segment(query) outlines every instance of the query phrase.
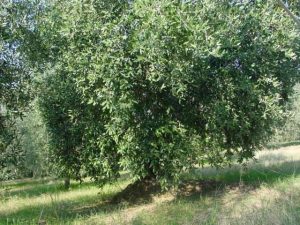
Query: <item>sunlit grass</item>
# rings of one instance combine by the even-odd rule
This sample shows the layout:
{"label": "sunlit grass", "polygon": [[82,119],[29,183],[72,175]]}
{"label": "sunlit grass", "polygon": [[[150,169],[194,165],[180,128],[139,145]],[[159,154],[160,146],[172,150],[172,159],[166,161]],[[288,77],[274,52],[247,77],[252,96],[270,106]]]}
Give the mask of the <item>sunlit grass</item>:
{"label": "sunlit grass", "polygon": [[73,182],[70,191],[64,191],[61,180],[27,180],[2,183],[0,187],[0,224],[36,224],[40,221],[49,224],[74,224],[79,225],[88,224],[154,224],[158,225],[195,224],[249,225],[260,224],[291,225],[300,223],[300,146],[293,146],[279,149],[262,151],[257,154],[257,162],[250,163],[247,169],[237,166],[220,170],[207,167],[202,169],[196,169],[190,173],[183,176],[183,180],[214,180],[216,185],[212,188],[198,192],[190,193],[190,195],[176,195],[174,191],[154,196],[152,201],[139,204],[132,204],[124,202],[119,204],[108,201],[130,183],[129,177],[112,184],[100,188],[89,181],[81,184]]}
{"label": "sunlit grass", "polygon": [[[74,183],[69,191],[63,190],[61,181],[50,181],[46,183],[33,185],[29,185],[28,183],[24,184],[24,189],[20,189],[19,185],[15,190],[11,186],[7,194],[2,194],[0,209],[0,224],[7,224],[7,220],[9,224],[20,224],[29,223],[36,224],[38,220],[46,219],[48,223],[52,222],[56,225],[59,220],[63,225],[63,221],[67,222],[80,215],[81,214],[92,214],[100,209],[104,202],[120,191],[130,182],[128,181],[122,181],[118,182],[113,185],[107,185],[100,189],[98,186],[88,183],[81,185]],[[6,191],[2,188],[1,192]]]}

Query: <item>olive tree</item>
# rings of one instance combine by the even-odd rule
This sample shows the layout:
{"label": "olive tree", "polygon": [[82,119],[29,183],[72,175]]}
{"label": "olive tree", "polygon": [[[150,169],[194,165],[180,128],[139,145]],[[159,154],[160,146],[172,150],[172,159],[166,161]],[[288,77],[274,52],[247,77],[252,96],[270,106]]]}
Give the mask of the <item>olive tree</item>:
{"label": "olive tree", "polygon": [[[16,138],[18,132],[16,128],[16,118],[20,117],[26,108],[30,97],[28,85],[30,78],[30,74],[28,69],[25,65],[25,55],[20,52],[23,38],[19,33],[20,27],[28,28],[28,20],[23,16],[28,14],[18,7],[15,7],[12,1],[5,0],[0,2],[0,173],[1,179],[7,179],[18,174],[22,164],[22,160],[24,155],[19,145],[20,140]],[[23,29],[25,34],[25,29]]]}
{"label": "olive tree", "polygon": [[[237,161],[241,163],[253,157],[255,153],[270,136],[276,123],[283,117],[285,106],[293,89],[293,84],[299,80],[299,40],[295,25],[284,15],[275,1],[189,1],[167,0],[105,1],[75,0],[70,2],[52,1],[45,7],[45,12],[38,17],[37,29],[47,55],[45,61],[50,69],[45,68],[45,74],[52,74],[52,78],[58,81],[51,90],[42,94],[46,99],[56,95],[66,100],[44,105],[48,107],[58,107],[49,109],[59,117],[70,111],[69,118],[80,108],[84,111],[80,115],[80,150],[75,154],[64,153],[67,157],[79,159],[87,174],[99,181],[107,182],[117,177],[121,170],[128,170],[136,179],[155,178],[163,185],[178,179],[179,173],[196,165],[210,164],[218,167]],[[45,118],[53,124],[51,132],[59,138],[71,141],[68,137],[60,135],[61,124],[71,130],[77,122],[64,118],[58,121],[51,114],[45,113]],[[72,88],[66,89],[70,84]]]}

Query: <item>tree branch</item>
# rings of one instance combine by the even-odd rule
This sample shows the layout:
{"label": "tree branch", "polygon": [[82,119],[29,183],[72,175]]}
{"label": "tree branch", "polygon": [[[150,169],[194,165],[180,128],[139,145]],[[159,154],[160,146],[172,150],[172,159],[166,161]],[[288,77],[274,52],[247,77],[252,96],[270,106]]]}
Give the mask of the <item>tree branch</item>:
{"label": "tree branch", "polygon": [[285,11],[296,23],[299,28],[300,28],[300,21],[299,17],[298,17],[292,13],[288,7],[287,8],[286,4],[284,4],[282,0],[277,0],[277,1],[279,4]]}

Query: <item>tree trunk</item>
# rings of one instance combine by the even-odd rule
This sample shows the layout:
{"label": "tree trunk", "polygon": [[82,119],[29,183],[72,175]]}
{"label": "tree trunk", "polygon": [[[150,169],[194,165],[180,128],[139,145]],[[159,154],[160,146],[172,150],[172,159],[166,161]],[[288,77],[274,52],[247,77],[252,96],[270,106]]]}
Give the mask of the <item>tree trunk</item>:
{"label": "tree trunk", "polygon": [[146,180],[153,180],[157,177],[156,176],[150,163],[149,163],[145,166],[148,172],[148,175],[143,179]]}
{"label": "tree trunk", "polygon": [[68,177],[67,176],[64,180],[64,187],[67,191],[70,187],[70,178]]}

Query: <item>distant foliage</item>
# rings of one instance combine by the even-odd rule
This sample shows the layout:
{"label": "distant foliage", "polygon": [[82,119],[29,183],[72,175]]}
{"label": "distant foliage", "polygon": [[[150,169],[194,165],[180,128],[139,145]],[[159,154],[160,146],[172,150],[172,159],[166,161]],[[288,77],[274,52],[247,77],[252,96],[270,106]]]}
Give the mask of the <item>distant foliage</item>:
{"label": "distant foliage", "polygon": [[32,109],[23,114],[22,118],[17,117],[11,118],[5,120],[5,128],[2,132],[0,138],[1,148],[0,155],[0,180],[5,180],[28,177],[40,177],[54,175],[55,170],[50,162],[49,155],[49,146],[48,135],[45,129],[45,125],[41,119],[39,111],[37,111],[36,107],[32,106]]}
{"label": "distant foliage", "polygon": [[20,141],[17,128],[15,119],[11,118],[12,117],[8,117],[2,121],[0,133],[0,181],[23,177],[24,161],[24,153],[20,145]]}
{"label": "distant foliage", "polygon": [[39,177],[50,176],[54,172],[54,168],[51,164],[50,159],[48,134],[46,131],[46,126],[43,121],[40,114],[35,102],[31,103],[31,108],[24,116],[22,120],[18,118],[16,125],[18,132],[18,137],[20,140],[20,147],[23,153],[23,176],[28,177]]}
{"label": "distant foliage", "polygon": [[294,89],[295,91],[291,99],[290,107],[286,120],[282,125],[277,128],[274,136],[271,140],[271,144],[280,144],[285,143],[300,142],[300,84],[297,84]]}

